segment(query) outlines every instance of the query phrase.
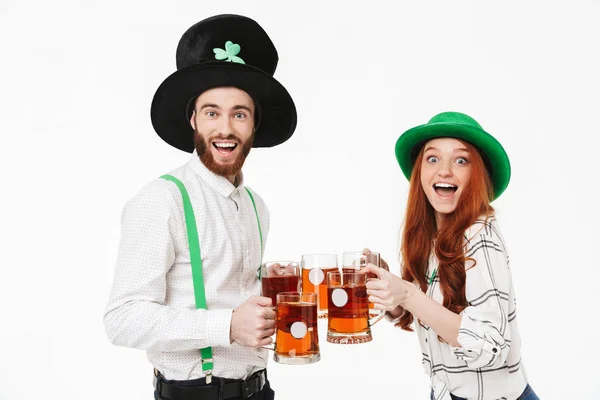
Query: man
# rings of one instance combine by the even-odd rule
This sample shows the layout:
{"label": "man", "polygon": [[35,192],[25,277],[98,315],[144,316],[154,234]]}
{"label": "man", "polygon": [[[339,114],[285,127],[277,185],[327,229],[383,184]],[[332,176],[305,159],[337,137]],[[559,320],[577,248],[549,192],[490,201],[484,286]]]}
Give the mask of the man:
{"label": "man", "polygon": [[[163,140],[176,148],[193,153],[190,161],[161,179],[155,179],[128,202],[122,213],[122,232],[113,287],[104,318],[107,335],[113,344],[147,350],[148,357],[155,369],[155,398],[173,400],[200,399],[275,398],[266,377],[267,350],[260,347],[271,343],[276,321],[270,298],[261,297],[258,273],[269,226],[268,210],[260,197],[244,186],[241,169],[251,147],[270,147],[285,142],[296,128],[296,110],[292,99],[284,87],[272,77],[279,59],[276,50],[268,36],[254,20],[236,15],[218,15],[195,24],[182,36],[177,49],[177,70],[160,85],[152,101],[151,116],[154,129]],[[184,205],[185,197],[189,197],[189,207]]]}

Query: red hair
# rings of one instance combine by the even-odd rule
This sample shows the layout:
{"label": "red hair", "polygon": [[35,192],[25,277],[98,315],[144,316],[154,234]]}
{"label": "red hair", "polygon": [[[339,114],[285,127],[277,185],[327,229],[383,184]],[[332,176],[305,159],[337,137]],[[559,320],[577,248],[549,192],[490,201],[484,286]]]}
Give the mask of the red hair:
{"label": "red hair", "polygon": [[[423,292],[427,292],[428,282],[427,272],[430,254],[433,250],[439,262],[437,270],[444,307],[457,314],[467,307],[465,288],[466,273],[465,268],[465,260],[464,233],[481,215],[492,215],[494,211],[490,203],[493,197],[493,189],[490,177],[478,149],[469,143],[461,141],[470,152],[471,176],[463,191],[457,207],[453,213],[445,215],[444,224],[439,230],[436,226],[435,211],[429,202],[421,184],[421,168],[425,145],[419,152],[412,171],[401,246],[402,264],[402,278],[410,282],[418,283]],[[414,318],[410,312],[405,311],[396,325],[404,330],[412,331],[411,324]]]}

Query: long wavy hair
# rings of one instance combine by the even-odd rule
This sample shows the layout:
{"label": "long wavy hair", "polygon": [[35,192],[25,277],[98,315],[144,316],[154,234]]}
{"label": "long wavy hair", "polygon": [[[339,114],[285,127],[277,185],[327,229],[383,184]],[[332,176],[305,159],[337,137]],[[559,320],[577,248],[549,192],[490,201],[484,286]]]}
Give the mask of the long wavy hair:
{"label": "long wavy hair", "polygon": [[[445,216],[443,225],[440,229],[436,226],[435,211],[429,202],[421,184],[421,168],[425,146],[422,147],[417,157],[412,171],[401,244],[402,278],[410,282],[418,283],[422,291],[426,293],[428,286],[427,268],[432,250],[440,263],[437,269],[443,300],[443,306],[453,312],[460,313],[467,305],[465,290],[466,273],[465,268],[466,257],[465,252],[464,233],[481,215],[490,216],[494,211],[490,203],[493,197],[493,189],[489,175],[478,149],[469,143],[461,141],[469,151],[471,167],[471,178],[463,190],[457,206],[454,212]],[[395,325],[405,330],[412,331],[410,326],[414,319],[412,314],[406,310]]]}

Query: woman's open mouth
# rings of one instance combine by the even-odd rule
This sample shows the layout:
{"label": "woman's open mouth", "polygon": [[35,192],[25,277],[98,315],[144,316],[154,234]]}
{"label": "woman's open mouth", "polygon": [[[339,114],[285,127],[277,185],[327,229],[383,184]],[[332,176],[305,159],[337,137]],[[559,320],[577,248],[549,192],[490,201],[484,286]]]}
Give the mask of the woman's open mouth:
{"label": "woman's open mouth", "polygon": [[457,190],[458,186],[452,184],[446,183],[435,183],[433,186],[434,190],[439,196],[444,197],[449,197],[453,195]]}

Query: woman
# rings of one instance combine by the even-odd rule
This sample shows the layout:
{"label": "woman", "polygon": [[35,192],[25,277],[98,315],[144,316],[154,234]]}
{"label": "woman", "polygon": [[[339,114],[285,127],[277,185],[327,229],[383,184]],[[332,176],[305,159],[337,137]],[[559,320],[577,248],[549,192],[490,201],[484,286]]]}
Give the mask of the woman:
{"label": "woman", "polygon": [[399,328],[411,331],[413,322],[418,335],[423,355],[423,366],[431,378],[431,399],[486,399],[533,400],[538,398],[529,385],[520,356],[521,341],[517,324],[515,300],[507,251],[490,203],[505,190],[510,179],[510,163],[506,153],[498,141],[482,129],[474,119],[462,113],[448,112],[436,115],[426,124],[410,129],[401,135],[396,144],[396,156],[403,172],[411,182],[401,244],[402,279],[374,265],[367,266],[363,272],[374,272],[380,279],[370,280],[367,285],[369,297],[377,309],[386,310]]}

